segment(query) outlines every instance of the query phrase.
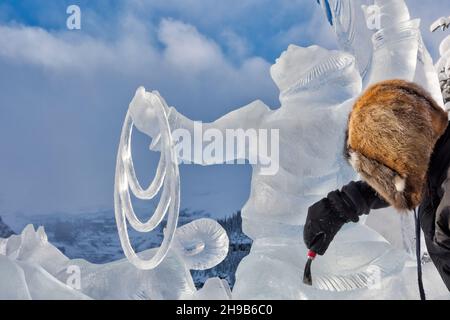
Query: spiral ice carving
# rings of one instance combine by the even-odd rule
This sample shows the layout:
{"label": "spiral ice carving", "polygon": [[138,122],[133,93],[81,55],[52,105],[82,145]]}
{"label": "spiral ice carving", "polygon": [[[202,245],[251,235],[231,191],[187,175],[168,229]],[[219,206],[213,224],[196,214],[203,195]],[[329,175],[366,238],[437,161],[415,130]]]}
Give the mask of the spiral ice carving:
{"label": "spiral ice carving", "polygon": [[183,259],[188,268],[192,270],[205,270],[213,267],[225,259],[228,253],[229,241],[227,234],[220,224],[211,219],[198,219],[177,229],[174,242],[173,247]]}
{"label": "spiral ice carving", "polygon": [[[180,200],[180,180],[177,160],[173,146],[173,141],[166,112],[168,108],[163,99],[159,97],[156,110],[160,129],[161,155],[155,178],[146,190],[142,188],[135,173],[131,151],[131,141],[133,126],[133,122],[129,112],[127,113],[122,130],[118,152],[116,166],[114,198],[115,206],[115,215],[120,241],[126,257],[138,268],[144,270],[153,269],[158,266],[167,254],[174,237],[178,220]],[[164,218],[168,211],[168,218],[164,238],[160,247],[150,259],[144,261],[134,250],[131,245],[127,229],[127,221],[136,230],[140,232],[149,232],[155,229]],[[135,215],[130,195],[130,189],[137,198],[145,200],[153,199],[157,194],[163,188],[160,200],[155,212],[147,222],[143,222]]]}

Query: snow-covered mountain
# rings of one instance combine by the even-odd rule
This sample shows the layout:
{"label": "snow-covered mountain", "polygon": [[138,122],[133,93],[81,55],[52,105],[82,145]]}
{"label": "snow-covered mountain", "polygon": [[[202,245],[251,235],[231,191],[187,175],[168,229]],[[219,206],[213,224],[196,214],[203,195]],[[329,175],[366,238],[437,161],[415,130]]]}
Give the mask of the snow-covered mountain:
{"label": "snow-covered mountain", "polygon": [[[60,213],[32,215],[7,215],[4,224],[0,218],[0,238],[6,238],[14,232],[20,233],[26,225],[32,224],[36,227],[43,226],[51,243],[57,247],[67,256],[72,259],[81,258],[93,263],[100,264],[125,258],[120,244],[113,210],[101,210],[94,212],[74,215]],[[196,286],[200,288],[208,278],[216,276],[227,280],[232,287],[235,280],[234,276],[237,266],[243,257],[248,254],[251,246],[251,240],[242,233],[240,211],[231,216],[218,221],[226,230],[230,240],[230,249],[227,257],[222,263],[211,269],[203,271],[191,271]],[[141,251],[158,246],[162,243],[164,223],[153,232],[148,234],[139,233],[133,230],[129,230],[132,242],[137,251]],[[180,213],[179,222],[180,226],[202,217],[211,217],[208,213],[183,209]],[[145,209],[139,209],[137,214],[145,215]]]}

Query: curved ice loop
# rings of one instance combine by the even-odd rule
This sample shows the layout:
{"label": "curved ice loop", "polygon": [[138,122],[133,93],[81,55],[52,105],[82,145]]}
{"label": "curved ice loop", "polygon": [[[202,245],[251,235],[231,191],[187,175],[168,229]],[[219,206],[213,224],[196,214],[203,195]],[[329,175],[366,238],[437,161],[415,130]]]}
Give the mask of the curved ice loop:
{"label": "curved ice loop", "polygon": [[198,219],[177,229],[173,245],[173,249],[177,251],[183,258],[188,268],[192,270],[205,270],[213,267],[220,263],[228,255],[229,241],[226,232],[220,224],[211,219]]}
{"label": "curved ice loop", "polygon": [[[173,146],[173,141],[165,107],[165,102],[158,96],[155,110],[159,121],[161,145],[161,156],[155,178],[147,189],[143,189],[136,178],[131,152],[131,142],[133,123],[130,113],[127,113],[122,130],[117,159],[116,168],[114,198],[115,204],[115,214],[121,245],[128,260],[138,268],[144,270],[153,269],[159,265],[168,253],[176,230],[179,212],[179,201],[180,185],[178,165]],[[162,244],[153,256],[147,260],[141,259],[132,247],[127,230],[127,220],[134,229],[140,232],[149,232],[155,229],[165,217],[168,211],[166,230]],[[159,203],[154,213],[147,222],[141,222],[134,212],[129,190],[138,198],[146,200],[153,199],[157,194],[163,188]]]}
{"label": "curved ice loop", "polygon": [[[383,279],[393,275],[404,267],[404,255],[397,251],[391,250],[373,261],[368,265],[350,273],[338,275],[336,274],[319,274],[313,275],[313,287],[320,290],[341,292],[359,289],[368,289],[375,288],[380,285]],[[396,259],[394,255],[398,255],[398,259]]]}
{"label": "curved ice loop", "polygon": [[197,242],[199,243],[194,243],[188,244],[186,245],[183,251],[184,255],[189,256],[194,256],[198,254],[204,250],[205,248],[205,243],[203,242]]}

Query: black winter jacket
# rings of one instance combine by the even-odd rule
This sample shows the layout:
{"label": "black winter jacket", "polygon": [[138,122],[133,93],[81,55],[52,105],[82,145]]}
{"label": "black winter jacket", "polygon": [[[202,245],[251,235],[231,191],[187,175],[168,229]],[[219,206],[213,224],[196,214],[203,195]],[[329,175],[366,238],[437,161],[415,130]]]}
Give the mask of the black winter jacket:
{"label": "black winter jacket", "polygon": [[[449,174],[450,162],[450,124],[446,131],[437,142],[431,159],[428,173],[427,186],[423,200],[418,209],[418,213],[421,221],[421,227],[424,233],[428,251],[431,257],[448,289],[450,290],[450,178]],[[389,206],[366,182],[359,181],[357,182],[352,182],[343,187],[341,191],[337,191],[330,193],[326,199],[327,203],[331,203],[335,210],[346,217],[346,221],[358,221],[357,216],[368,214],[373,209],[385,208]]]}

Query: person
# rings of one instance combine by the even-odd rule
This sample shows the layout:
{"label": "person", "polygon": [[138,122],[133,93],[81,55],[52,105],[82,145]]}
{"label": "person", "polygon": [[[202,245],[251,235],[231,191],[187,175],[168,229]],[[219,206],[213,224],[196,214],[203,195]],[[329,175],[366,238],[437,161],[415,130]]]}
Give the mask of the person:
{"label": "person", "polygon": [[344,156],[363,180],[353,181],[338,190],[330,192],[326,197],[309,207],[303,235],[306,246],[315,253],[323,256],[335,236],[344,224],[351,222],[358,222],[360,216],[369,214],[371,210],[392,206],[401,214],[408,214],[417,207],[420,224],[423,231],[428,252],[446,286],[450,290],[450,131],[448,124],[448,115],[433,99],[430,94],[417,84],[401,80],[387,80],[370,86],[356,101],[349,116]]}

